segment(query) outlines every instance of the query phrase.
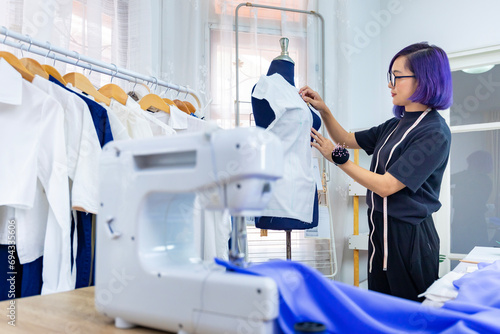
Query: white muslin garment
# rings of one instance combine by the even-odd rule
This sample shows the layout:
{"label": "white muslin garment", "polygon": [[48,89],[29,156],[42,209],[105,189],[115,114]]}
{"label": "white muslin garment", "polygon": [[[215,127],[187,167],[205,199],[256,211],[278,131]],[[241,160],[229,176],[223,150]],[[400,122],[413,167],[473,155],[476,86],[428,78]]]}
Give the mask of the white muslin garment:
{"label": "white muslin garment", "polygon": [[[0,91],[9,98],[0,98],[0,142],[5,143],[0,149],[0,205],[15,208],[16,232],[16,246],[19,259],[21,264],[29,263],[44,255],[42,274],[43,278],[42,293],[70,290],[72,286],[70,235],[71,222],[66,145],[64,130],[64,111],[57,101],[29,82],[22,79],[21,75],[4,60],[0,58]],[[5,244],[6,225],[0,226],[0,241]],[[42,204],[45,199],[49,205]],[[45,238],[40,240],[40,234]]]}
{"label": "white muslin garment", "polygon": [[154,137],[152,131],[148,121],[126,106],[111,98],[111,102],[109,107],[103,105],[108,111],[108,115],[113,114],[118,118],[125,127],[131,139],[148,138]]}
{"label": "white muslin garment", "polygon": [[160,121],[168,125],[174,129],[178,134],[185,133],[191,133],[205,131],[210,131],[217,127],[216,123],[209,122],[187,114],[175,106],[170,106],[170,113],[158,112],[154,113],[153,116]]}
{"label": "white muslin garment", "polygon": [[129,96],[126,102],[126,107],[131,109],[131,111],[135,113],[149,122],[153,136],[162,136],[175,135],[176,131],[173,128],[157,119],[147,111],[143,110],[137,102],[130,97]]}
{"label": "white muslin garment", "polygon": [[271,199],[266,209],[262,212],[262,216],[279,217],[297,219],[303,222],[312,222],[313,216],[315,189],[315,183],[313,175],[312,155],[310,143],[310,134],[313,122],[311,112],[306,104],[299,95],[297,89],[291,85],[280,75],[276,73],[270,76],[262,76],[256,85],[252,96],[258,99],[264,99],[269,102],[270,106],[275,114],[275,119],[266,129],[278,136],[282,141],[284,152],[284,175],[273,186]]}
{"label": "white muslin garment", "polygon": [[175,133],[181,133],[181,130],[188,130],[188,119],[189,115],[180,110],[177,106],[171,105],[170,108],[170,113],[162,112],[156,112],[152,114],[156,119],[160,121],[169,126],[177,132]]}
{"label": "white muslin garment", "polygon": [[123,122],[114,111],[103,103],[99,104],[106,109],[110,126],[111,132],[112,132],[113,140],[126,140],[131,139],[131,137],[128,131],[126,122],[125,125]]}
{"label": "white muslin garment", "polygon": [[187,133],[192,132],[209,131],[213,129],[218,127],[216,123],[203,120],[200,119],[196,117],[189,115],[185,114],[187,115],[187,122],[188,126],[186,130],[182,131],[180,131],[180,133],[185,132]]}
{"label": "white muslin garment", "polygon": [[110,129],[114,140],[127,140],[131,138],[128,132],[127,125],[119,119],[117,115],[112,113],[110,106],[109,106],[102,102],[97,102],[92,95],[88,95],[76,87],[69,83],[65,86],[77,94],[76,96],[83,96],[97,103],[106,110],[106,115],[108,116],[108,120],[110,125]]}
{"label": "white muslin garment", "polygon": [[75,94],[68,91],[54,83],[37,76],[34,77],[33,84],[54,98],[62,107],[64,111],[64,125],[66,144],[68,171],[69,178],[72,180],[71,189],[71,200],[72,208],[79,211],[83,211],[96,214],[99,206],[98,193],[98,170],[101,149],[91,115],[87,105],[82,99]]}

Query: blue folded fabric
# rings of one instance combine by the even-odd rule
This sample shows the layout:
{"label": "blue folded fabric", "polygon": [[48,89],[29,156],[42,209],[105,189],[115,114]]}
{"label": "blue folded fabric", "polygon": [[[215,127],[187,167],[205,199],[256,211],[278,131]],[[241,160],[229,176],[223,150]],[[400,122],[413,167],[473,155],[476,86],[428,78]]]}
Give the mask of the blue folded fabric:
{"label": "blue folded fabric", "polygon": [[487,311],[491,308],[498,310],[500,307],[500,259],[492,263],[478,263],[478,270],[463,276],[459,279],[453,282],[454,285],[459,291],[457,298],[446,303],[443,307],[449,309],[455,310],[469,314],[473,314],[484,311]]}
{"label": "blue folded fabric", "polygon": [[[230,263],[216,258],[216,263],[225,267],[229,270],[245,274],[266,276],[274,279],[280,292],[278,326],[283,333],[294,334],[293,327],[295,323],[307,321],[323,323],[327,329],[326,333],[500,333],[500,309],[492,307],[486,307],[473,314],[461,312],[460,309],[434,308],[416,302],[362,289],[324,278],[319,272],[314,269],[297,262],[277,260],[242,268],[237,267]],[[498,291],[499,285],[493,288]]]}

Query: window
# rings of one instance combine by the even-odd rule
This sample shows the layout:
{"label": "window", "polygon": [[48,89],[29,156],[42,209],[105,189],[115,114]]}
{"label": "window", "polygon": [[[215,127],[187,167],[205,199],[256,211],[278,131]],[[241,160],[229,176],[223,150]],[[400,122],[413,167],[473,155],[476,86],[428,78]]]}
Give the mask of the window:
{"label": "window", "polygon": [[450,217],[451,221],[450,230],[451,234],[450,247],[451,253],[460,254],[466,254],[471,251],[474,246],[498,246],[500,240],[500,97],[498,93],[500,78],[500,52],[497,51],[497,61],[486,65],[452,72],[454,95],[454,103],[450,110],[450,122],[452,133],[452,143],[450,156],[451,196]]}
{"label": "window", "polygon": [[[254,125],[251,109],[251,91],[261,75],[265,75],[271,62],[281,51],[279,41],[281,37],[286,37],[290,40],[288,50],[295,63],[295,83],[298,88],[305,83],[307,64],[307,23],[308,15],[285,11],[263,8],[242,6],[238,12],[239,92],[240,126],[250,126]],[[217,22],[210,25],[210,63],[212,104],[210,112],[211,118],[216,120],[221,127],[226,128],[234,127],[235,113],[236,88],[235,31],[234,24],[236,7],[242,2],[238,1],[216,1],[213,10],[212,20]],[[259,2],[260,5],[301,9],[306,9],[308,0],[268,0]]]}
{"label": "window", "polygon": [[[106,0],[101,2],[98,6],[89,4],[84,0],[74,0],[73,4],[71,20],[69,50],[74,50],[89,57],[100,60],[106,63],[116,63],[117,66],[122,67],[126,65],[125,55],[128,48],[127,42],[128,6],[127,1],[117,0]],[[96,87],[100,87],[109,82],[109,76],[93,72],[90,78]],[[77,67],[73,70],[82,72],[83,68]]]}
{"label": "window", "polygon": [[[281,53],[279,41],[281,34],[258,34],[258,49],[255,48],[254,39],[254,34],[246,32],[239,32],[239,74],[240,126],[255,126],[253,119],[251,107],[251,95],[252,89],[259,79],[261,75],[265,75],[272,60]],[[231,36],[230,40],[234,41],[235,32],[225,32],[218,29],[211,29],[211,67],[212,93],[211,118],[217,120],[219,125],[224,128],[230,128],[234,126],[234,104],[226,104],[228,92],[232,101],[236,101],[235,52],[233,45],[224,45],[222,41],[227,34]],[[287,36],[289,40],[289,55],[295,62],[295,81],[297,88],[305,84],[306,72],[305,37]]]}

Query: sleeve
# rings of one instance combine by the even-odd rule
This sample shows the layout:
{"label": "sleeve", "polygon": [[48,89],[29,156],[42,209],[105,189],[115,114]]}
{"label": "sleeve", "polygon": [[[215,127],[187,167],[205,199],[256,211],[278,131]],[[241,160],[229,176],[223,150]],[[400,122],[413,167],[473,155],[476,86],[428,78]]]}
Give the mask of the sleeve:
{"label": "sleeve", "polygon": [[415,136],[395,162],[391,165],[387,171],[393,176],[401,182],[413,192],[416,192],[433,173],[440,168],[444,170],[450,152],[451,136],[450,132],[437,129],[429,133],[429,131],[422,131]]}
{"label": "sleeve", "polygon": [[110,127],[111,132],[113,136],[114,140],[127,140],[131,139],[131,138],[127,130],[126,126],[113,111],[108,109],[109,108],[105,108],[107,111],[108,119]]}
{"label": "sleeve", "polygon": [[355,132],[355,139],[358,144],[368,155],[372,155],[378,142],[383,135],[389,131],[386,130],[394,128],[396,122],[398,121],[394,118],[379,125],[366,130]]}
{"label": "sleeve", "polygon": [[71,224],[68,173],[66,147],[64,131],[64,113],[62,108],[52,97],[47,97],[43,106],[41,122],[40,141],[38,157],[38,177],[45,191],[49,205],[49,210],[44,245],[44,251],[42,275],[43,279],[42,294],[65,291],[75,288],[72,283],[70,234]]}
{"label": "sleeve", "polygon": [[72,205],[73,209],[93,213],[97,213],[99,204],[98,199],[98,172],[101,149],[100,145],[88,106],[75,95],[75,110],[71,110],[81,115],[81,134],[77,152],[75,152],[77,159],[71,194]]}
{"label": "sleeve", "polygon": [[269,77],[265,76],[261,76],[261,77],[255,86],[252,93],[252,97],[261,100],[267,100],[270,105],[271,109],[273,112],[276,119],[280,118],[285,111],[281,103],[275,104],[271,104],[268,99],[269,95],[276,94],[275,86],[271,84]]}
{"label": "sleeve", "polygon": [[297,109],[298,106],[302,106],[306,107],[306,104],[299,95],[294,87],[289,84],[281,75],[276,73],[270,76],[262,76],[256,85],[252,94],[252,97],[261,100],[266,100],[269,104],[275,115],[275,119],[273,121],[268,127],[268,129],[289,110]]}

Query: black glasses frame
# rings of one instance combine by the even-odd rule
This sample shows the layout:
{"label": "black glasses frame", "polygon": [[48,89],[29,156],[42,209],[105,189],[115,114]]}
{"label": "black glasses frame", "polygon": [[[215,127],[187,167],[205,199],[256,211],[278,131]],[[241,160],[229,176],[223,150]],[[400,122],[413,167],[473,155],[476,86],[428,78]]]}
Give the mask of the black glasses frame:
{"label": "black glasses frame", "polygon": [[413,78],[417,77],[415,75],[407,76],[397,76],[390,72],[387,72],[387,81],[389,84],[390,82],[392,86],[395,86],[396,84],[396,79],[401,78],[408,78],[413,77]]}

